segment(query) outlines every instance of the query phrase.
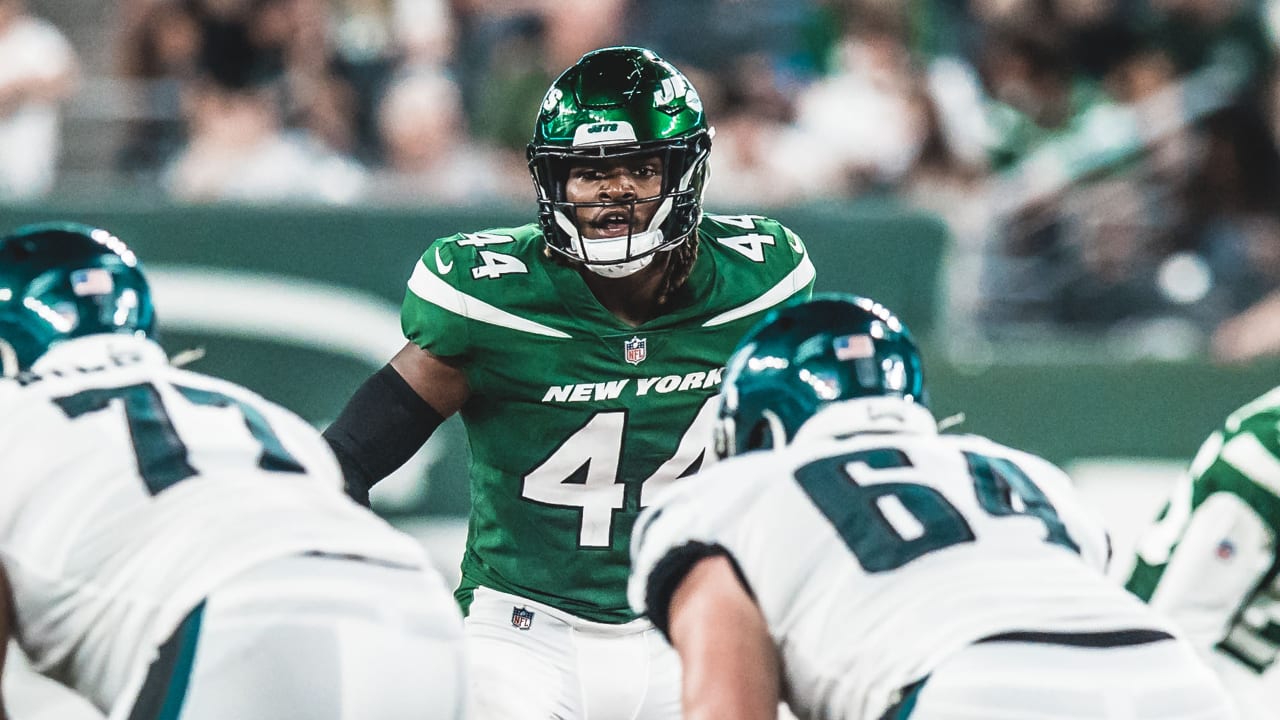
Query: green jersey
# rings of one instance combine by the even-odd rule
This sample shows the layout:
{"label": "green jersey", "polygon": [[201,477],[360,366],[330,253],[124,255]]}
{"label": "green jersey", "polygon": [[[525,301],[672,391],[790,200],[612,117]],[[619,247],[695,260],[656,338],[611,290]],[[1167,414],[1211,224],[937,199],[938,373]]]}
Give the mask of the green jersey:
{"label": "green jersey", "polygon": [[401,315],[406,338],[463,370],[471,395],[461,410],[471,453],[471,512],[458,599],[465,610],[477,585],[525,597],[593,621],[616,623],[635,619],[626,601],[630,534],[635,518],[659,490],[711,460],[711,429],[724,362],[744,332],[772,306],[811,293],[815,271],[798,236],[775,221],[755,216],[705,216],[698,228],[699,254],[686,284],[670,298],[668,312],[635,328],[617,319],[596,300],[577,270],[545,258],[543,235],[536,224],[444,237],[429,246],[410,279]]}
{"label": "green jersey", "polygon": [[1174,619],[1203,651],[1216,650],[1260,673],[1273,663],[1280,648],[1280,583],[1276,541],[1280,533],[1280,388],[1275,389],[1229,415],[1224,425],[1204,442],[1179,486],[1153,526],[1140,539],[1135,566],[1127,582],[1128,589]]}

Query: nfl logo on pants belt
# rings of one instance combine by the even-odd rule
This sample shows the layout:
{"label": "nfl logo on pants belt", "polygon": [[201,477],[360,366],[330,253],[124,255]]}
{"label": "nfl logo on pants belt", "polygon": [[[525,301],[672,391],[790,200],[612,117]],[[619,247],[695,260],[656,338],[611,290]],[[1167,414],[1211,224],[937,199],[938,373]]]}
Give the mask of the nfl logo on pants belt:
{"label": "nfl logo on pants belt", "polygon": [[534,612],[522,607],[513,607],[511,622],[512,626],[520,630],[528,630],[531,628],[534,615]]}

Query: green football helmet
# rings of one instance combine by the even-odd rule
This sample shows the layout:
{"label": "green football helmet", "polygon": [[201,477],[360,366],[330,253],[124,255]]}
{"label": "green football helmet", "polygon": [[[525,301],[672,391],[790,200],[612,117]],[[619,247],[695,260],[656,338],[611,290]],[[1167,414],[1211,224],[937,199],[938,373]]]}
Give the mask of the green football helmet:
{"label": "green football helmet", "polygon": [[106,230],[73,223],[45,223],[25,226],[0,239],[0,367],[7,378],[26,370],[54,344],[63,340],[94,334],[121,333],[153,337],[154,313],[149,287],[133,252],[118,238]]}
{"label": "green football helmet", "polygon": [[[712,133],[704,117],[701,99],[685,75],[647,48],[615,47],[587,53],[554,82],[543,100],[527,155],[537,195],[539,218],[549,248],[606,276],[628,275],[647,264],[655,252],[667,250],[689,239],[699,222]],[[617,238],[585,240],[577,221],[578,208],[618,206],[619,201],[574,203],[566,200],[565,185],[571,165],[581,161],[653,156],[662,157],[664,171],[658,208],[648,228]],[[653,200],[640,197],[629,202],[634,214],[636,201]]]}
{"label": "green football helmet", "polygon": [[729,359],[723,381],[715,433],[715,451],[722,458],[757,449],[786,446],[808,419],[833,402],[866,397],[894,397],[925,405],[923,373],[919,352],[907,328],[885,307],[868,298],[838,294],[825,294],[771,311],[743,338]]}

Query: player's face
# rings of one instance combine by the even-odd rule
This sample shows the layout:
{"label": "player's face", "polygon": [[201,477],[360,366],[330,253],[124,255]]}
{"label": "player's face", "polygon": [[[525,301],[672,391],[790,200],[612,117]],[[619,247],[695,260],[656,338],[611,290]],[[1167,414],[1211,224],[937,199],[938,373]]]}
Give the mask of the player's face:
{"label": "player's face", "polygon": [[663,178],[663,162],[661,156],[649,156],[593,160],[574,164],[570,169],[565,188],[566,200],[573,203],[605,203],[607,204],[577,208],[577,223],[584,237],[591,238],[619,237],[644,231],[656,212],[660,200]]}

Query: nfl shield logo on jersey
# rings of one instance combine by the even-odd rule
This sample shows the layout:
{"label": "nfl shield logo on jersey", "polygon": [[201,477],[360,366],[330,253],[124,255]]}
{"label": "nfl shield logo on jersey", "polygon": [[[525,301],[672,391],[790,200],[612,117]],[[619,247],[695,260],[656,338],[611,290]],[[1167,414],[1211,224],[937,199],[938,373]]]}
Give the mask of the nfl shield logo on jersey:
{"label": "nfl shield logo on jersey", "polygon": [[534,612],[522,607],[513,607],[511,622],[514,627],[520,630],[530,630],[534,616]]}
{"label": "nfl shield logo on jersey", "polygon": [[647,340],[637,336],[625,341],[624,345],[625,355],[625,359],[629,364],[637,365],[647,357]]}

